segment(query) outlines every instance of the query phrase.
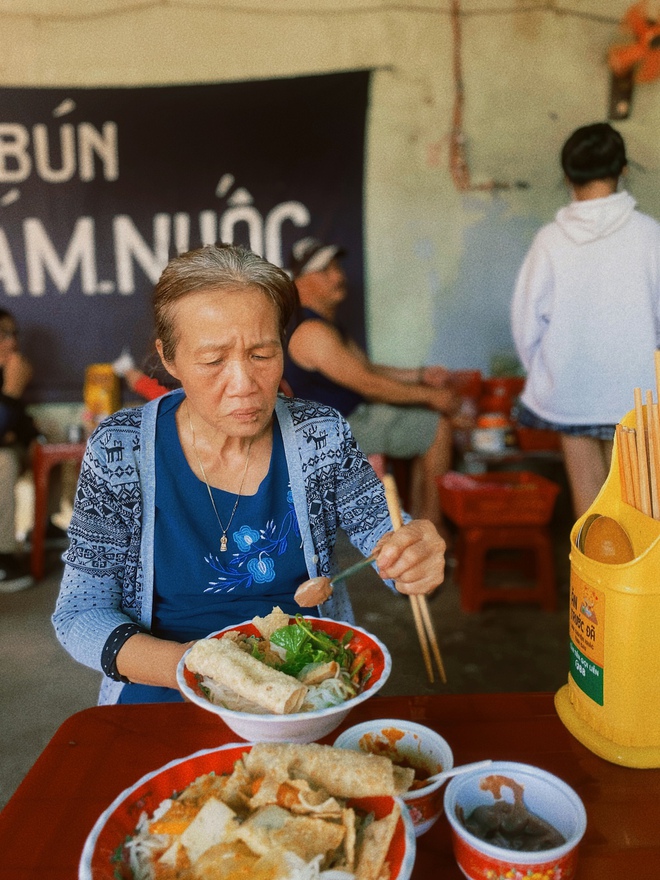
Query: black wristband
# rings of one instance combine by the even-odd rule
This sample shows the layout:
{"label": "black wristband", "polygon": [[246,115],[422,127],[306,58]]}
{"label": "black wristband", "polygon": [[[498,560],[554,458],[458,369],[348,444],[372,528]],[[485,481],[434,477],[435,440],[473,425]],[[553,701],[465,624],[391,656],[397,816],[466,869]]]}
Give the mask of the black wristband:
{"label": "black wristband", "polygon": [[109,636],[103,648],[101,659],[101,667],[106,676],[116,681],[126,683],[130,683],[128,678],[119,674],[116,665],[116,658],[119,651],[126,641],[135,634],[144,632],[144,629],[137,624],[131,622],[119,625]]}

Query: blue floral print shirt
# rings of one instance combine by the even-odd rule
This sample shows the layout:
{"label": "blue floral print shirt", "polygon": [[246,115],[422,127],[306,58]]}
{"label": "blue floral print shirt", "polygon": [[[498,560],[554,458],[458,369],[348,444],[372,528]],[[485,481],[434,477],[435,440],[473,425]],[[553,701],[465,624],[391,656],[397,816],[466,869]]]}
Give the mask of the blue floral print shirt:
{"label": "blue floral print shirt", "polygon": [[291,615],[301,610],[292,597],[296,587],[308,577],[279,426],[273,425],[273,448],[269,470],[255,495],[241,495],[232,518],[236,495],[213,488],[212,492],[218,514],[227,531],[227,551],[220,552],[221,531],[205,485],[189,467],[179,441],[175,420],[176,401],[170,400],[161,405],[156,432],[156,498],[154,568],[154,612],[151,631],[156,636],[182,641],[205,637],[209,632],[269,613],[276,604]]}

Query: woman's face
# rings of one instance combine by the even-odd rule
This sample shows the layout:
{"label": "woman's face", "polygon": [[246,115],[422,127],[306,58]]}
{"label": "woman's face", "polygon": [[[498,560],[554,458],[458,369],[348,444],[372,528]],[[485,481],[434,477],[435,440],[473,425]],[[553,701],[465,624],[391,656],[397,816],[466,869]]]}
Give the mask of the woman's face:
{"label": "woman's face", "polygon": [[[175,355],[171,362],[164,362],[167,369],[183,386],[192,412],[221,434],[232,437],[256,437],[270,424],[283,369],[283,353],[279,335],[278,317],[275,305],[260,288],[251,287],[238,289],[204,290],[189,294],[177,302],[173,309],[173,331],[177,341]],[[162,345],[157,341],[158,349],[162,356]]]}

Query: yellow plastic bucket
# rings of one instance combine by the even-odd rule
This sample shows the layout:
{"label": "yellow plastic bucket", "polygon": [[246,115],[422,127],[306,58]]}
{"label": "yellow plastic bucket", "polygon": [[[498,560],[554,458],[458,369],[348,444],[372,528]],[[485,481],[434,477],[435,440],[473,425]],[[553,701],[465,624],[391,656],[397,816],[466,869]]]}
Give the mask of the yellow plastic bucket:
{"label": "yellow plastic bucket", "polygon": [[[601,491],[591,507],[575,524],[571,532],[570,637],[569,683],[558,691],[554,702],[560,718],[573,735],[593,752],[612,762],[631,767],[660,767],[660,522],[640,512],[622,499],[616,442],[610,472]],[[623,564],[608,564],[586,557],[575,543],[584,521],[593,513],[605,514],[617,520],[627,532],[633,545],[634,560]],[[634,409],[621,421],[624,426],[635,427]]]}

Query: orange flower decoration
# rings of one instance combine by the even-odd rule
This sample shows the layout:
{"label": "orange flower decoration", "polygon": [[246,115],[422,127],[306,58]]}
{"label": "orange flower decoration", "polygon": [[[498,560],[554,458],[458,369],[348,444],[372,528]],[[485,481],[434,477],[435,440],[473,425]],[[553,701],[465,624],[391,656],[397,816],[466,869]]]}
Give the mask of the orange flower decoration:
{"label": "orange flower decoration", "polygon": [[660,20],[650,17],[647,2],[641,2],[629,7],[621,24],[633,34],[634,42],[625,45],[612,47],[608,54],[608,64],[615,75],[622,76],[634,70],[635,82],[650,82],[660,77]]}

